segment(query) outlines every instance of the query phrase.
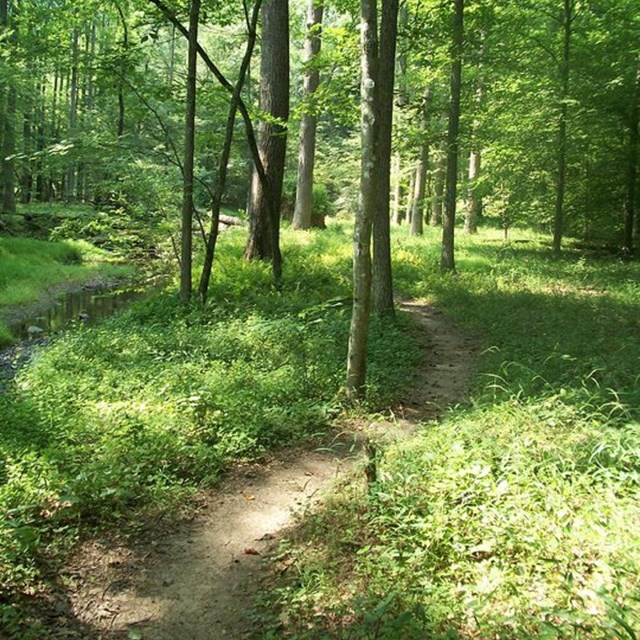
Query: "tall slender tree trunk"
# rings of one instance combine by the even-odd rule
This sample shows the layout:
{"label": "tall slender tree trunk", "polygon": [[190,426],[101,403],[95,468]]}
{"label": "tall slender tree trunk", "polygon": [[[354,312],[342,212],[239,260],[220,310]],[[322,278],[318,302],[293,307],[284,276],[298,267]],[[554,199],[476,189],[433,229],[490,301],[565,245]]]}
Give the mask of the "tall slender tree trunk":
{"label": "tall slender tree trunk", "polygon": [[38,154],[38,158],[35,165],[35,197],[42,203],[45,199],[45,182],[43,172],[43,158],[46,140],[46,105],[47,83],[47,76],[44,68],[40,68],[40,74],[41,74],[38,88],[36,121],[37,121],[35,146]]}
{"label": "tall slender tree trunk", "polygon": [[175,60],[176,42],[176,30],[175,25],[172,25],[169,56],[168,69],[167,82],[170,89],[172,88],[174,79]]}
{"label": "tall slender tree trunk", "polygon": [[373,170],[376,164],[377,122],[376,102],[378,49],[376,0],[361,0],[361,134],[362,148],[360,186],[360,200],[355,221],[353,244],[353,306],[349,338],[347,366],[346,393],[349,400],[354,401],[364,396],[366,375],[366,354],[371,305],[371,282],[372,278],[371,241],[374,211],[378,201],[376,177]]}
{"label": "tall slender tree trunk", "polygon": [[307,33],[305,43],[304,59],[306,66],[303,91],[307,105],[307,111],[302,115],[300,135],[296,198],[292,225],[294,229],[307,229],[311,227],[313,206],[313,182],[315,158],[315,148],[317,123],[316,106],[313,97],[319,85],[319,69],[311,66],[321,50],[321,29],[324,7],[313,0],[307,0]]}
{"label": "tall slender tree trunk", "polygon": [[415,187],[417,171],[417,166],[412,166],[410,170],[409,185],[406,198],[405,205],[404,217],[409,225],[412,223],[412,216]]}
{"label": "tall slender tree trunk", "polygon": [[[125,107],[124,89],[125,83],[123,79],[126,74],[126,63],[120,71],[121,78],[118,83],[118,112],[117,135],[119,138],[124,134],[125,126],[125,116],[126,112]],[[128,26],[125,13],[119,5],[116,6],[120,17],[123,30],[122,51],[122,56],[126,59],[128,55],[129,43],[129,37]]]}
{"label": "tall slender tree trunk", "polygon": [[402,193],[401,174],[401,157],[399,153],[396,153],[393,158],[392,175],[394,183],[393,214],[393,221],[396,226],[400,226],[403,219],[401,204]]}
{"label": "tall slender tree trunk", "polygon": [[249,235],[244,255],[248,259],[272,259],[274,279],[278,282],[281,278],[281,256],[279,242],[280,213],[286,149],[287,124],[289,113],[289,16],[287,0],[265,0],[262,10],[262,39],[260,93],[260,106],[262,111],[268,113],[275,121],[261,121],[259,129],[259,144],[260,156],[267,180],[267,185],[261,180],[257,170],[253,172],[248,210],[249,218]]}
{"label": "tall slender tree trunk", "polygon": [[572,30],[574,0],[563,0],[563,18],[562,22],[563,34],[563,46],[560,76],[561,85],[560,102],[560,111],[558,124],[556,192],[553,231],[553,254],[560,255],[561,247],[564,230],[564,205],[566,186],[567,138],[567,122],[568,108],[567,101],[569,94],[570,72],[570,50]]}
{"label": "tall slender tree trunk", "polygon": [[[15,121],[16,117],[17,95],[15,83],[8,80],[5,91],[0,91],[0,103],[4,103],[0,114],[4,118],[0,123],[2,130],[2,142],[0,146],[2,175],[2,203],[1,213],[14,214],[16,210],[15,191],[14,162],[13,157],[16,150]],[[0,5],[0,33],[4,32],[10,25],[8,0],[1,0]],[[9,40],[10,46],[16,42],[16,36],[15,31],[13,36]]]}
{"label": "tall slender tree trunk", "polygon": [[[69,134],[73,139],[77,133],[78,103],[78,73],[79,51],[79,34],[75,28],[72,37],[72,61],[71,74],[69,86],[69,114],[68,118],[69,126]],[[77,184],[77,168],[75,163],[72,159],[67,168],[65,183],[65,197],[67,201],[72,201],[76,198]]]}
{"label": "tall slender tree trunk", "polygon": [[636,80],[629,122],[629,142],[627,162],[627,171],[625,203],[625,221],[623,247],[625,253],[630,254],[634,253],[634,227],[637,223],[636,216],[637,189],[638,175],[638,165],[640,146],[640,133],[639,129],[640,111],[640,62],[636,74]]}
{"label": "tall slender tree trunk", "polygon": [[180,298],[182,303],[189,303],[192,293],[192,233],[194,204],[193,197],[194,164],[195,148],[196,85],[197,61],[197,48],[200,5],[200,0],[192,0],[190,8],[188,51],[186,107],[184,168],[181,234],[181,261],[180,284]]}
{"label": "tall slender tree trunk", "polygon": [[393,104],[399,0],[384,0],[382,4],[379,45],[377,91],[377,149],[376,153],[377,205],[374,209],[373,236],[373,292],[374,308],[377,314],[393,315],[394,310],[390,230],[391,153],[392,149]]}
{"label": "tall slender tree trunk", "polygon": [[446,169],[446,156],[441,155],[437,161],[434,178],[432,213],[430,220],[430,225],[434,227],[440,226],[442,223],[443,203]]}
{"label": "tall slender tree trunk", "polygon": [[448,271],[455,271],[454,247],[455,220],[456,216],[459,132],[462,64],[464,0],[454,0],[454,21],[452,51],[451,93],[447,140],[447,162],[445,212],[443,223],[443,230],[441,264],[441,269]]}
{"label": "tall slender tree trunk", "polygon": [[[32,146],[32,122],[34,115],[33,108],[33,104],[28,104],[25,109],[23,116],[23,138],[22,143],[23,153],[25,158],[22,165],[21,186],[21,202],[26,205],[31,201],[33,177],[31,162]],[[36,96],[40,93],[37,89],[34,92]],[[27,102],[33,102],[30,98]]]}
{"label": "tall slender tree trunk", "polygon": [[468,195],[465,214],[465,223],[464,228],[466,233],[471,234],[476,234],[478,230],[478,221],[480,217],[482,209],[482,200],[479,192],[478,181],[480,176],[481,162],[481,152],[472,150],[469,156],[468,183]]}
{"label": "tall slender tree trunk", "polygon": [[16,148],[15,124],[17,100],[17,93],[14,83],[9,83],[7,90],[7,96],[4,125],[2,152],[2,212],[8,214],[16,213],[15,184],[15,162],[13,158]]}
{"label": "tall slender tree trunk", "polygon": [[429,145],[424,141],[420,149],[420,156],[418,166],[416,172],[415,186],[411,219],[411,236],[423,236],[424,228],[423,212],[425,200],[428,167]]}

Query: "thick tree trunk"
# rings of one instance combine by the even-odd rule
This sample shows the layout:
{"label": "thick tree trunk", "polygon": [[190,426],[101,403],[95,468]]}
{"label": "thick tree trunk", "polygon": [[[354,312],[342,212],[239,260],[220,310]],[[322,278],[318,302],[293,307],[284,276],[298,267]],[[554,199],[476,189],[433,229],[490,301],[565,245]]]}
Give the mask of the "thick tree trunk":
{"label": "thick tree trunk", "polygon": [[231,151],[235,123],[238,105],[248,70],[256,39],[256,32],[262,0],[256,0],[251,19],[248,25],[248,33],[247,44],[241,65],[235,89],[231,99],[226,128],[225,140],[218,167],[218,177],[212,205],[210,230],[207,239],[204,262],[198,291],[201,302],[205,304],[208,291],[221,218],[220,213],[222,200],[226,185],[227,172]]}
{"label": "thick tree trunk", "polygon": [[636,74],[636,82],[629,122],[629,142],[627,164],[627,172],[625,204],[625,221],[623,247],[623,251],[629,255],[634,252],[634,226],[636,222],[636,212],[638,169],[638,163],[640,147],[640,133],[639,129],[640,111],[639,101],[640,97],[640,65]]}
{"label": "thick tree trunk", "polygon": [[382,5],[378,63],[377,97],[377,145],[375,170],[377,175],[377,205],[374,210],[373,235],[373,290],[374,308],[377,314],[393,315],[394,310],[390,231],[390,186],[394,89],[397,31],[399,0],[383,0]]}
{"label": "thick tree trunk", "polygon": [[448,271],[455,271],[454,240],[457,194],[458,152],[458,146],[460,111],[463,36],[464,0],[454,0],[454,23],[452,49],[452,63],[450,109],[447,139],[447,162],[445,212],[443,223],[443,230],[441,264],[442,269]]}
{"label": "thick tree trunk", "polygon": [[295,229],[307,229],[311,227],[313,204],[313,184],[317,119],[316,108],[313,97],[319,85],[319,70],[310,66],[321,50],[321,28],[324,8],[314,0],[308,0],[307,17],[307,30],[304,60],[307,67],[304,79],[304,94],[308,110],[303,114],[301,122],[296,197],[292,226]]}
{"label": "thick tree trunk", "polygon": [[423,236],[424,224],[423,212],[425,200],[428,167],[429,147],[427,143],[423,143],[420,150],[420,157],[416,173],[415,187],[412,211],[411,220],[411,236]]}
{"label": "thick tree trunk", "polygon": [[553,231],[553,254],[560,255],[564,229],[564,204],[566,185],[567,128],[567,120],[568,110],[567,101],[569,93],[570,71],[570,50],[573,16],[573,0],[564,0],[563,19],[563,49],[561,69],[561,81],[560,112],[558,126],[556,192]]}
{"label": "thick tree trunk", "polygon": [[276,120],[269,122],[261,121],[259,131],[259,147],[261,160],[267,179],[267,185],[260,179],[257,170],[253,173],[248,211],[250,224],[245,254],[246,259],[272,259],[274,278],[277,283],[281,278],[281,256],[279,242],[280,211],[286,151],[287,122],[289,114],[289,61],[288,0],[266,0],[263,7],[260,95],[260,108]]}
{"label": "thick tree trunk", "polygon": [[190,10],[187,75],[186,115],[185,124],[185,148],[184,159],[182,216],[181,221],[181,260],[180,283],[180,296],[181,302],[186,303],[190,301],[192,293],[192,232],[194,204],[193,199],[193,189],[195,142],[196,88],[197,56],[197,44],[200,6],[200,0],[192,0]]}
{"label": "thick tree trunk", "polygon": [[446,169],[446,157],[442,154],[438,160],[436,166],[434,178],[432,213],[430,220],[430,225],[434,227],[440,226],[442,223],[443,203]]}
{"label": "thick tree trunk", "polygon": [[361,131],[362,147],[360,189],[360,201],[355,221],[353,245],[353,307],[349,338],[346,387],[346,393],[349,400],[354,401],[362,397],[365,391],[367,343],[371,303],[371,239],[374,210],[377,204],[377,185],[373,169],[376,164],[377,121],[376,104],[378,46],[377,37],[377,21],[376,0],[361,0]]}

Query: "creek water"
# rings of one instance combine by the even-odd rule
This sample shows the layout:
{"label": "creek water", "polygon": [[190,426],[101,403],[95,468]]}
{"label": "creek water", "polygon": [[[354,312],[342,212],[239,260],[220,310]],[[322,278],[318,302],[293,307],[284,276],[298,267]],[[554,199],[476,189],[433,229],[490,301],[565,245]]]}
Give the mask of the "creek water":
{"label": "creek water", "polygon": [[14,333],[20,339],[18,343],[4,349],[0,349],[0,394],[4,393],[8,384],[14,377],[18,369],[30,360],[36,347],[46,345],[51,335],[58,331],[81,324],[93,325],[110,316],[132,302],[146,297],[155,288],[152,284],[149,288],[135,288],[105,289],[88,288],[63,294],[48,306],[33,313],[32,317],[25,317],[10,326]]}
{"label": "creek water", "polygon": [[133,301],[138,300],[148,295],[147,291],[138,289],[99,290],[92,289],[86,289],[77,291],[68,292],[60,297],[49,307],[36,313],[31,317],[22,319],[11,326],[16,336],[25,339],[47,336],[70,326],[76,322],[92,325],[110,316]]}

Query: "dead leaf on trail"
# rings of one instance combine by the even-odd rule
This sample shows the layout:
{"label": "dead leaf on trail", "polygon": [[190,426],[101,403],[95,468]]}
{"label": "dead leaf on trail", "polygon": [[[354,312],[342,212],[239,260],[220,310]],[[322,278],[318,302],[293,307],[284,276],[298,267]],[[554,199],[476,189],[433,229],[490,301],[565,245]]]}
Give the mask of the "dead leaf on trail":
{"label": "dead leaf on trail", "polygon": [[254,495],[245,493],[243,493],[243,496],[246,500],[251,501],[256,499]]}
{"label": "dead leaf on trail", "polygon": [[254,548],[245,548],[244,550],[244,554],[247,555],[255,555],[257,556],[262,555]]}

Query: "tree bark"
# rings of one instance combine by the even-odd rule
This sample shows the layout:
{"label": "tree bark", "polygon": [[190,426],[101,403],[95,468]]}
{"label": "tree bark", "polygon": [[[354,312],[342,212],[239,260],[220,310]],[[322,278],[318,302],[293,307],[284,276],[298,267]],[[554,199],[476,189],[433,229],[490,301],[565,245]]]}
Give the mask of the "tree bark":
{"label": "tree bark", "polygon": [[629,120],[629,142],[627,162],[627,171],[625,205],[625,221],[623,247],[624,253],[631,255],[634,251],[634,226],[636,222],[636,211],[638,168],[638,163],[640,147],[640,133],[639,129],[640,111],[640,63],[636,72],[635,86],[632,99],[632,105]]}
{"label": "tree bark", "polygon": [[[14,162],[12,158],[16,151],[15,128],[17,97],[15,84],[9,80],[6,86],[6,101],[3,106],[2,141],[0,148],[2,173],[2,213],[11,214],[16,213]],[[1,0],[0,5],[0,34],[9,27],[9,8],[7,0]],[[5,92],[0,91],[0,102],[5,100]],[[10,39],[10,45],[15,43],[15,34]]]}
{"label": "tree bark", "polygon": [[296,198],[292,225],[294,229],[309,229],[311,225],[313,205],[313,182],[315,158],[315,148],[317,121],[316,108],[313,97],[319,85],[319,70],[310,66],[320,52],[321,46],[321,35],[320,30],[322,23],[324,6],[314,6],[318,3],[313,0],[308,0],[307,15],[307,30],[304,59],[306,67],[303,92],[307,103],[307,111],[303,114],[301,122],[298,166]]}
{"label": "tree bark", "polygon": [[409,225],[412,223],[413,200],[414,196],[417,168],[413,165],[410,170],[409,185],[407,192],[406,200],[405,205],[404,217]]}
{"label": "tree bark", "polygon": [[567,122],[568,108],[567,101],[569,93],[570,73],[570,50],[573,16],[573,0],[563,0],[563,48],[561,66],[561,77],[560,112],[558,124],[558,136],[557,141],[558,147],[557,158],[556,192],[553,231],[553,254],[560,255],[564,228],[564,204],[566,185],[567,128]]}
{"label": "tree bark", "polygon": [[430,225],[434,227],[440,226],[442,223],[443,201],[444,190],[446,170],[446,157],[442,154],[437,162],[434,178],[434,186],[432,212],[430,220]]}
{"label": "tree bark", "polygon": [[360,202],[356,214],[353,243],[353,306],[349,337],[346,388],[347,398],[352,402],[364,396],[366,373],[366,355],[371,303],[371,239],[374,209],[377,204],[377,186],[374,170],[376,164],[377,120],[376,106],[378,45],[376,0],[361,0],[361,139],[362,147],[360,189]]}
{"label": "tree bark", "polygon": [[428,166],[429,146],[426,142],[421,145],[419,162],[416,172],[415,187],[412,210],[411,221],[411,236],[419,236],[423,235],[424,220],[423,213],[425,198]]}
{"label": "tree bark", "polygon": [[195,144],[196,86],[197,58],[197,46],[200,5],[200,0],[192,0],[190,8],[190,19],[188,49],[187,82],[185,132],[185,144],[184,163],[181,238],[180,298],[182,303],[189,303],[192,293],[192,231],[194,203],[193,198],[193,187]]}
{"label": "tree bark", "polygon": [[262,121],[259,128],[259,150],[267,181],[266,186],[255,170],[253,174],[248,211],[250,224],[245,253],[246,259],[272,259],[274,278],[278,283],[281,278],[281,256],[279,242],[280,210],[286,151],[287,122],[289,114],[289,16],[287,0],[266,0],[262,9],[263,24],[262,35],[260,93],[260,109],[276,120],[268,122]]}
{"label": "tree bark", "polygon": [[377,314],[394,315],[390,228],[390,189],[393,113],[393,104],[398,16],[399,6],[398,0],[384,0],[382,4],[378,60],[377,101],[377,133],[376,170],[378,184],[377,189],[377,205],[374,210],[373,233],[373,290],[374,308]]}
{"label": "tree bark", "polygon": [[[124,81],[121,79],[118,83],[118,111],[117,134],[118,138],[124,135],[125,125],[125,113],[124,86]],[[126,57],[128,55],[129,41],[129,34],[126,16],[120,5],[116,5],[120,18],[123,30],[122,52],[121,56]],[[126,77],[126,67],[121,69],[121,78],[122,78]]]}
{"label": "tree bark", "polygon": [[[70,82],[68,86],[69,92],[69,113],[68,117],[69,127],[69,134],[72,139],[76,136],[77,132],[78,100],[78,72],[79,50],[79,35],[77,29],[74,29],[72,40],[72,62]],[[77,179],[76,166],[75,162],[71,160],[66,170],[65,185],[65,197],[68,202],[74,201],[76,195]]]}
{"label": "tree bark", "polygon": [[401,181],[401,158],[399,153],[396,153],[393,160],[393,167],[392,172],[394,179],[393,219],[396,226],[400,226],[404,217],[401,205],[402,190]]}
{"label": "tree bark", "polygon": [[468,182],[468,196],[465,214],[465,232],[469,234],[476,234],[478,230],[478,220],[481,214],[482,206],[482,200],[479,193],[478,184],[478,180],[480,176],[481,162],[481,152],[472,150],[469,157]]}
{"label": "tree bark", "polygon": [[461,88],[464,6],[464,0],[454,0],[454,21],[452,51],[451,93],[447,140],[447,162],[445,212],[443,223],[443,230],[441,264],[441,268],[446,271],[455,271],[454,240],[457,193],[458,151]]}

